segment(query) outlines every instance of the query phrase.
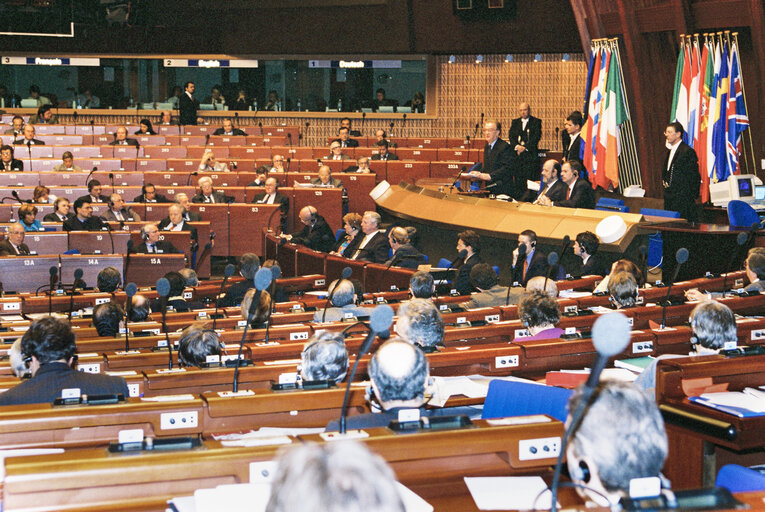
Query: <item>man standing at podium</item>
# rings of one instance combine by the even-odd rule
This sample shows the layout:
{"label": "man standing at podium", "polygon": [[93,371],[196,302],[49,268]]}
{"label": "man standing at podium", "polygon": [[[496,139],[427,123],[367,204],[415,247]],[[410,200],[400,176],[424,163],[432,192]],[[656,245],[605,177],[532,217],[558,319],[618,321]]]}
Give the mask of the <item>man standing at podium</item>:
{"label": "man standing at podium", "polygon": [[495,120],[488,120],[484,125],[484,135],[486,142],[484,149],[484,157],[481,171],[475,170],[469,173],[472,177],[488,182],[486,188],[494,194],[501,194],[514,195],[514,178],[511,171],[512,150],[507,142],[501,139],[501,124]]}
{"label": "man standing at podium", "polygon": [[92,217],[93,210],[90,199],[86,195],[77,199],[74,204],[75,215],[63,222],[63,229],[66,231],[99,231],[105,227],[102,220],[98,217]]}

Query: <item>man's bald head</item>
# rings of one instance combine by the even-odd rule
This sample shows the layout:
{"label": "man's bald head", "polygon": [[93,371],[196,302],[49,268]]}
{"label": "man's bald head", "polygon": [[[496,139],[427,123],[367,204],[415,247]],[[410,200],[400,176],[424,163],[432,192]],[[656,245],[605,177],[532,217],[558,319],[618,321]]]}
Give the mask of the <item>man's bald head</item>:
{"label": "man's bald head", "polygon": [[391,402],[407,402],[415,400],[423,401],[424,397],[425,387],[429,372],[428,362],[422,350],[407,342],[400,339],[392,339],[382,345],[375,354],[370,363],[369,372],[377,395],[383,404]]}
{"label": "man's bald head", "polygon": [[519,105],[519,112],[521,116],[521,117],[525,119],[529,117],[530,113],[530,108],[529,104],[524,102]]}
{"label": "man's bald head", "polygon": [[537,291],[542,291],[552,298],[556,298],[558,295],[558,289],[555,281],[551,279],[547,279],[543,276],[536,276],[528,280],[525,289],[526,293]]}

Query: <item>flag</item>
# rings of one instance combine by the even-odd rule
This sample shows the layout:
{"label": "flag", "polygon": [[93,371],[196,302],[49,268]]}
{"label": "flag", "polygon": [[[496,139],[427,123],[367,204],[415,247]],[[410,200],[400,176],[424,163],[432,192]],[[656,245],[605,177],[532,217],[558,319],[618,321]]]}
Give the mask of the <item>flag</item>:
{"label": "flag", "polygon": [[714,49],[714,70],[712,78],[710,93],[710,103],[707,130],[706,155],[708,177],[711,183],[716,181],[714,177],[715,161],[715,155],[713,143],[714,127],[720,116],[720,109],[718,97],[718,87],[719,77],[721,70],[721,59],[720,45],[713,43]]}
{"label": "flag", "polygon": [[618,163],[618,157],[621,152],[619,129],[620,125],[627,119],[627,111],[622,86],[620,71],[617,56],[612,52],[610,59],[605,95],[605,111],[601,131],[605,136],[605,152],[604,167],[598,169],[597,183],[607,190],[610,183],[617,187],[619,182]]}
{"label": "flag", "polygon": [[675,81],[676,95],[673,101],[674,109],[672,113],[672,120],[680,123],[686,131],[684,137],[684,141],[687,142],[689,95],[691,84],[691,61],[689,49],[689,45],[683,45],[678,60],[678,67]]}
{"label": "flag", "polygon": [[687,142],[690,146],[695,148],[698,138],[699,118],[699,80],[700,82],[699,71],[700,67],[698,46],[695,41],[690,44],[691,68],[691,82],[689,91],[688,116],[688,124],[686,128],[688,134],[688,138]]}
{"label": "flag", "polygon": [[727,165],[728,174],[738,174],[739,170],[739,159],[741,139],[741,135],[749,126],[749,122],[743,97],[742,88],[742,78],[740,72],[740,65],[738,57],[737,47],[734,44],[731,49],[729,86],[726,118],[727,122]]}
{"label": "flag", "polygon": [[717,82],[716,91],[717,114],[712,127],[712,151],[715,157],[714,164],[714,172],[711,178],[715,183],[726,180],[731,173],[727,166],[727,138],[726,134],[727,130],[726,110],[729,85],[728,68],[729,57],[727,44],[723,41],[722,46],[722,54],[720,62],[720,71]]}
{"label": "flag", "polygon": [[596,105],[598,93],[597,88],[602,65],[602,50],[596,49],[594,53],[593,75],[591,81],[591,88],[588,98],[588,104],[586,110],[587,118],[581,134],[584,142],[584,152],[582,162],[586,169],[592,169],[595,153],[595,147],[593,143],[593,137],[597,132],[597,126]]}
{"label": "flag", "polygon": [[599,75],[597,102],[595,107],[597,120],[596,123],[597,129],[593,133],[593,143],[595,150],[593,166],[591,170],[591,182],[594,187],[598,179],[598,173],[602,173],[605,166],[605,140],[601,134],[604,130],[603,125],[603,116],[605,108],[605,86],[608,75],[608,71],[610,62],[611,50],[605,49],[603,53],[601,68]]}
{"label": "flag", "polygon": [[713,55],[710,51],[710,46],[709,42],[705,42],[702,50],[700,71],[701,75],[699,82],[699,120],[698,139],[695,147],[699,162],[699,170],[702,182],[700,191],[703,203],[709,201],[709,178],[711,169],[708,165],[707,148],[707,134],[709,118],[710,97],[712,88],[712,81],[714,77],[714,72]]}
{"label": "flag", "polygon": [[684,49],[684,44],[681,44],[681,48],[678,57],[674,86],[673,90],[672,103],[670,114],[670,121],[673,122],[677,120],[676,114],[677,112],[680,95],[680,91],[682,84],[682,77],[683,73],[685,52]]}

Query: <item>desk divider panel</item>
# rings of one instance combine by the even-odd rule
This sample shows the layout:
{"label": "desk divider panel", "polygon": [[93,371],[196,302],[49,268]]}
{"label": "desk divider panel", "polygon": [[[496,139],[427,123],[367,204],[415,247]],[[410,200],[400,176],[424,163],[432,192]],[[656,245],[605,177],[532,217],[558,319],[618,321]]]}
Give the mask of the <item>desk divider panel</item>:
{"label": "desk divider panel", "polygon": [[59,267],[59,255],[54,256],[12,256],[0,258],[0,279],[3,283],[4,290],[8,293],[13,292],[35,292],[40,286],[48,284],[50,276],[49,271],[50,267]]}
{"label": "desk divider panel", "polygon": [[[212,250],[212,256],[229,256],[229,238],[230,234],[229,227],[229,204],[192,203],[189,210],[198,212],[203,220],[210,222],[210,230],[216,232],[215,244]],[[257,232],[253,228],[253,233]]]}
{"label": "desk divider panel", "polygon": [[274,229],[278,228],[280,220],[280,213],[273,213],[279,209],[279,205],[272,205],[260,204],[256,205],[246,204],[230,204],[229,209],[229,254],[233,256],[240,256],[245,253],[250,252],[260,255],[264,254],[263,240],[260,235],[262,227],[267,225],[269,217],[273,214],[272,225]]}
{"label": "desk divider panel", "polygon": [[71,285],[74,281],[74,273],[76,269],[83,269],[83,276],[82,280],[86,283],[87,287],[93,288],[97,288],[97,275],[103,269],[110,266],[116,268],[122,277],[123,273],[123,256],[111,254],[109,255],[94,255],[90,256],[78,255],[61,255],[61,277],[63,282]]}

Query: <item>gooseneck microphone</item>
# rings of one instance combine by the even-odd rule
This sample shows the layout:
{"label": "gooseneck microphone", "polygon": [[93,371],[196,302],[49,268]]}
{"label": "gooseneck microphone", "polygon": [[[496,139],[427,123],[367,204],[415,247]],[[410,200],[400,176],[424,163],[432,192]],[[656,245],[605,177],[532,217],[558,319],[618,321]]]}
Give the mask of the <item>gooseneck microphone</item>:
{"label": "gooseneck microphone", "polygon": [[168,368],[170,371],[173,367],[172,342],[170,342],[166,322],[166,315],[170,290],[170,284],[167,278],[162,277],[156,281],[156,290],[159,296],[159,303],[162,319],[162,328],[165,335],[168,351]]}
{"label": "gooseneck microphone", "polygon": [[369,329],[367,336],[359,349],[351,372],[348,378],[341,413],[339,424],[339,432],[341,435],[346,433],[346,426],[347,410],[350,394],[351,385],[355,377],[360,359],[363,357],[370,348],[376,335],[388,330],[392,324],[394,313],[392,308],[385,303],[374,308],[370,314]]}
{"label": "gooseneck microphone", "polygon": [[113,240],[112,229],[110,224],[108,221],[104,223],[105,226],[110,239],[111,247],[111,254],[115,254],[114,239]]}
{"label": "gooseneck microphone", "polygon": [[31,142],[29,139],[26,143],[26,145],[28,149],[28,156],[30,168],[30,172],[32,172],[33,171],[32,166],[32,161],[31,146]]}
{"label": "gooseneck microphone", "polygon": [[576,410],[571,413],[570,421],[564,434],[557,460],[551,489],[552,495],[551,512],[557,512],[557,495],[563,459],[571,433],[577,429],[586,409],[599,382],[601,372],[610,358],[622,352],[627,346],[630,340],[630,328],[628,318],[621,313],[615,312],[602,315],[593,323],[592,336],[592,341],[597,353],[588,378],[582,389],[582,397]]}
{"label": "gooseneck microphone", "polygon": [[[741,232],[737,237],[737,243],[738,247],[732,252],[731,257],[727,269],[731,269],[733,266],[735,261],[738,256],[740,251],[740,247],[744,246],[748,242],[749,238],[747,232]],[[724,277],[722,291],[722,295],[723,299],[726,295],[727,287],[727,280],[730,270],[727,270]]]}
{"label": "gooseneck microphone", "polygon": [[453,268],[454,268],[456,263],[461,260],[463,260],[464,261],[467,257],[468,253],[467,249],[463,249],[458,253],[458,257],[450,263],[445,272],[447,272]]}
{"label": "gooseneck microphone", "polygon": [[257,272],[254,278],[254,283],[256,291],[254,295],[248,311],[247,319],[237,355],[232,386],[232,392],[238,393],[238,376],[243,346],[245,342],[248,328],[253,318],[259,304],[262,293],[269,285],[272,279],[272,274],[270,270],[266,268],[260,268]]}
{"label": "gooseneck microphone", "polygon": [[49,290],[48,294],[49,296],[49,316],[52,315],[52,297],[53,291],[58,281],[58,270],[57,266],[51,266],[49,269],[50,278],[49,279]]}
{"label": "gooseneck microphone", "polygon": [[547,257],[548,266],[548,270],[545,276],[545,279],[543,287],[543,292],[547,293],[546,292],[546,286],[549,279],[550,279],[554,269],[556,268],[559,260],[558,254],[555,252],[551,252]]}
{"label": "gooseneck microphone", "polygon": [[93,173],[97,171],[97,166],[94,166],[87,176],[86,178],[85,185],[86,186],[87,186]]}
{"label": "gooseneck microphone", "polygon": [[329,291],[324,309],[322,315],[322,323],[326,322],[326,313],[331,303],[331,301],[337,288],[343,280],[346,280],[350,278],[352,274],[352,269],[349,267],[344,267],[341,274],[341,279],[337,280],[334,287]]}
{"label": "gooseneck microphone", "polygon": [[29,200],[22,200],[19,196],[18,192],[16,190],[12,190],[11,195],[12,193],[13,198],[21,204],[27,204],[32,202]]}
{"label": "gooseneck microphone", "polygon": [[643,275],[646,283],[648,281],[648,277],[647,262],[649,250],[649,246],[644,244],[638,247],[639,255],[640,269]]}
{"label": "gooseneck microphone", "polygon": [[132,310],[132,300],[133,296],[137,293],[137,285],[131,282],[126,285],[125,290],[126,295],[125,312],[125,351],[127,352],[130,350],[129,345],[129,330],[128,325],[130,317]]}
{"label": "gooseneck microphone", "polygon": [[[273,218],[276,213],[281,211],[281,207],[277,208],[275,208],[269,216],[267,224],[267,228],[268,232],[272,232],[271,225]],[[281,227],[281,222],[280,225]]]}
{"label": "gooseneck microphone", "polygon": [[677,265],[674,270],[671,281],[668,283],[666,296],[662,306],[662,312],[661,329],[665,329],[666,315],[666,310],[669,303],[669,298],[674,281],[676,280],[681,267],[688,260],[689,252],[686,248],[681,248],[677,250],[675,258],[677,263]]}
{"label": "gooseneck microphone", "polygon": [[216,327],[216,323],[218,315],[218,311],[220,302],[220,296],[221,296],[229,278],[234,274],[235,270],[235,266],[232,264],[227,264],[224,270],[224,278],[221,284],[219,292],[216,297],[215,306],[215,311],[213,317],[213,324],[212,328],[214,332]]}
{"label": "gooseneck microphone", "polygon": [[[461,175],[467,171],[467,170],[466,166],[463,166],[458,172],[455,178],[449,188],[451,190],[450,191],[456,187],[457,186],[457,182],[460,181]],[[459,187],[457,187],[458,189],[459,191]]]}
{"label": "gooseneck microphone", "polygon": [[[85,289],[85,284],[82,280],[83,270],[79,268],[74,271],[74,281],[72,287],[70,291],[70,301],[68,313],[68,320],[71,326],[71,318],[73,310],[74,304],[73,300],[75,293],[76,289],[80,286]],[[52,274],[53,268],[51,266],[51,278],[53,278]]]}
{"label": "gooseneck microphone", "polygon": [[134,243],[132,239],[128,239],[127,243],[127,247],[125,259],[124,276],[125,281],[128,276],[128,272],[130,261],[130,256],[134,248]]}
{"label": "gooseneck microphone", "polygon": [[[562,240],[561,247],[559,253],[559,259],[561,259],[565,256],[565,251],[567,250],[571,240],[569,235],[565,235]],[[556,276],[557,278],[557,273]]]}
{"label": "gooseneck microphone", "polygon": [[272,276],[271,286],[270,287],[269,292],[271,299],[271,303],[267,313],[266,324],[265,343],[269,343],[269,336],[271,321],[271,316],[275,309],[275,304],[274,295],[276,286],[276,282],[281,276],[281,268],[277,265],[270,267],[270,269]]}

